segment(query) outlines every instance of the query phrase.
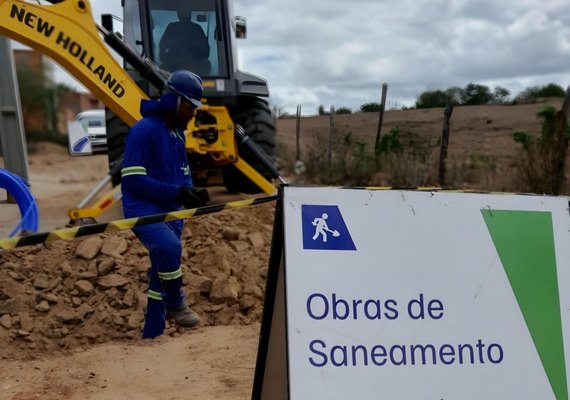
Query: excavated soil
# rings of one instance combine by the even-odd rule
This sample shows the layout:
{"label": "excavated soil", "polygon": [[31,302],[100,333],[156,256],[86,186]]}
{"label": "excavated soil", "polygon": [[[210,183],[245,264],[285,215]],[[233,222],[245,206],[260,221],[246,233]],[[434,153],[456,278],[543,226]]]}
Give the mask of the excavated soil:
{"label": "excavated soil", "polygon": [[[0,254],[0,357],[11,358],[56,351],[118,340],[135,340],[139,338],[146,302],[147,271],[149,266],[148,252],[129,230],[67,241],[52,242]],[[249,325],[260,321],[267,268],[268,248],[271,238],[273,209],[271,204],[256,206],[256,212],[238,209],[216,215],[207,215],[188,221],[183,234],[183,270],[187,302],[202,318],[203,326],[226,325]],[[176,333],[175,327],[167,327],[167,334]]]}

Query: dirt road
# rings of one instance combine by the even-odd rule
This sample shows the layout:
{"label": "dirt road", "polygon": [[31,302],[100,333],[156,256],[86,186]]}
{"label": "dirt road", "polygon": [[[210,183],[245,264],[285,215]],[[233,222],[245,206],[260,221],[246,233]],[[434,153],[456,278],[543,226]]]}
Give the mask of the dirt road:
{"label": "dirt road", "polygon": [[136,341],[132,343],[115,343],[100,345],[86,350],[76,349],[72,354],[44,357],[31,361],[13,361],[3,360],[0,364],[0,399],[13,400],[97,400],[129,400],[161,399],[180,400],[194,398],[209,400],[250,399],[251,395],[259,328],[257,324],[249,326],[222,326],[202,328],[174,337],[169,337],[151,341]]}

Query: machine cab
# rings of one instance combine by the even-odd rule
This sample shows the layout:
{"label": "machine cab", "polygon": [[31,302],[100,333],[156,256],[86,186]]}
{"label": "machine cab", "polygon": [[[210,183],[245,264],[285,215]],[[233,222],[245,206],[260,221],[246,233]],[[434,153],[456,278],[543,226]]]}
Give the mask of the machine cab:
{"label": "machine cab", "polygon": [[233,68],[232,54],[235,47],[233,39],[245,37],[245,18],[236,16],[228,27],[228,2],[219,0],[141,0],[139,2],[126,0],[124,11],[124,33],[126,41],[137,47],[138,52],[150,58],[162,69],[171,72],[177,69],[188,69],[205,79],[214,78],[231,78],[230,72]]}
{"label": "machine cab", "polygon": [[[177,69],[187,69],[200,76],[204,84],[204,95],[210,105],[225,105],[235,103],[239,95],[260,96],[269,96],[267,82],[262,78],[238,70],[236,39],[242,39],[247,37],[246,18],[233,15],[232,0],[124,0],[123,17],[123,39],[142,56],[151,59],[158,67],[167,72],[171,72]],[[157,95],[146,85],[144,77],[138,76],[134,69],[126,65],[125,67],[131,74],[135,80],[151,97]]]}

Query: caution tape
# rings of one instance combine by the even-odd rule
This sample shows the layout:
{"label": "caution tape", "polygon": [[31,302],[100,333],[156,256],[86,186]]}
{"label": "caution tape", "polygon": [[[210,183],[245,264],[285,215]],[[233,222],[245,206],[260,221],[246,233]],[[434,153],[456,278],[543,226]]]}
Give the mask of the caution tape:
{"label": "caution tape", "polygon": [[226,210],[246,207],[277,200],[280,196],[274,195],[265,197],[243,200],[206,206],[193,209],[187,209],[166,213],[119,220],[76,227],[58,229],[50,232],[40,233],[4,239],[0,239],[0,249],[8,250],[13,248],[31,245],[60,240],[72,240],[78,237],[114,231],[131,229],[134,227],[144,225],[194,217]]}

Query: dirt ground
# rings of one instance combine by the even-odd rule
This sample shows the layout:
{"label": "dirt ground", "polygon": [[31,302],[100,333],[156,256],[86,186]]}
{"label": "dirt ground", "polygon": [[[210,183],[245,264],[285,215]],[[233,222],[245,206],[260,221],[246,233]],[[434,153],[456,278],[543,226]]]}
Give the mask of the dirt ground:
{"label": "dirt ground", "polygon": [[15,400],[58,400],[62,399],[77,400],[104,400],[187,399],[191,398],[228,400],[251,398],[251,388],[254,371],[259,325],[246,326],[220,326],[200,328],[176,337],[166,337],[149,341],[139,340],[127,343],[107,343],[85,349],[81,348],[62,354],[37,355],[38,359],[26,360],[3,360],[0,364],[0,398]]}
{"label": "dirt ground", "polygon": [[[264,284],[272,231],[274,203],[269,203],[206,215],[187,222],[183,237],[185,244],[183,259],[187,299],[202,318],[202,327],[184,332],[168,326],[165,337],[150,341],[139,338],[143,316],[148,256],[129,230],[20,248],[0,253],[0,398],[13,400],[50,399],[250,399],[257,352]],[[65,149],[51,144],[41,144],[36,153],[29,155],[29,179],[40,210],[40,232],[64,227],[68,220],[65,210],[78,204],[104,175],[107,167],[105,156],[74,158],[68,156]],[[5,204],[5,192],[0,205],[0,237],[6,237],[20,219],[16,205]],[[232,195],[214,187],[210,192],[213,202],[235,201],[250,197],[245,195]],[[118,216],[117,210],[111,210],[100,222]]]}
{"label": "dirt ground", "polygon": [[[63,399],[247,399],[251,398],[274,213],[274,202],[230,210],[188,220],[184,233],[183,271],[188,301],[202,318],[203,324],[192,331],[181,331],[169,326],[164,337],[149,342],[139,338],[144,309],[148,255],[129,231],[114,232],[0,252],[0,400]],[[540,121],[535,115],[545,105],[531,104],[515,106],[458,107],[452,116],[449,153],[452,166],[477,156],[491,156],[495,167],[467,182],[470,186],[484,190],[510,190],[517,148],[511,137],[513,131],[540,132]],[[66,210],[76,206],[107,172],[106,156],[71,158],[64,148],[42,143],[29,158],[29,180],[40,209],[40,232],[63,227],[68,221]],[[395,127],[436,138],[441,134],[443,109],[386,111],[383,132]],[[301,123],[300,158],[307,160],[314,151],[325,152],[330,120],[328,116],[303,118]],[[335,134],[353,133],[370,143],[375,138],[378,116],[374,113],[335,116]],[[295,119],[280,119],[278,123],[278,151],[282,166],[289,172],[296,156]],[[0,189],[0,238],[5,238],[20,219],[16,205],[6,204]],[[249,198],[245,195],[230,195],[221,188],[211,188],[210,195],[215,203]],[[120,218],[120,211],[116,208],[100,218],[100,222]],[[303,178],[292,176],[291,183]],[[559,109],[561,100],[553,103]]]}

